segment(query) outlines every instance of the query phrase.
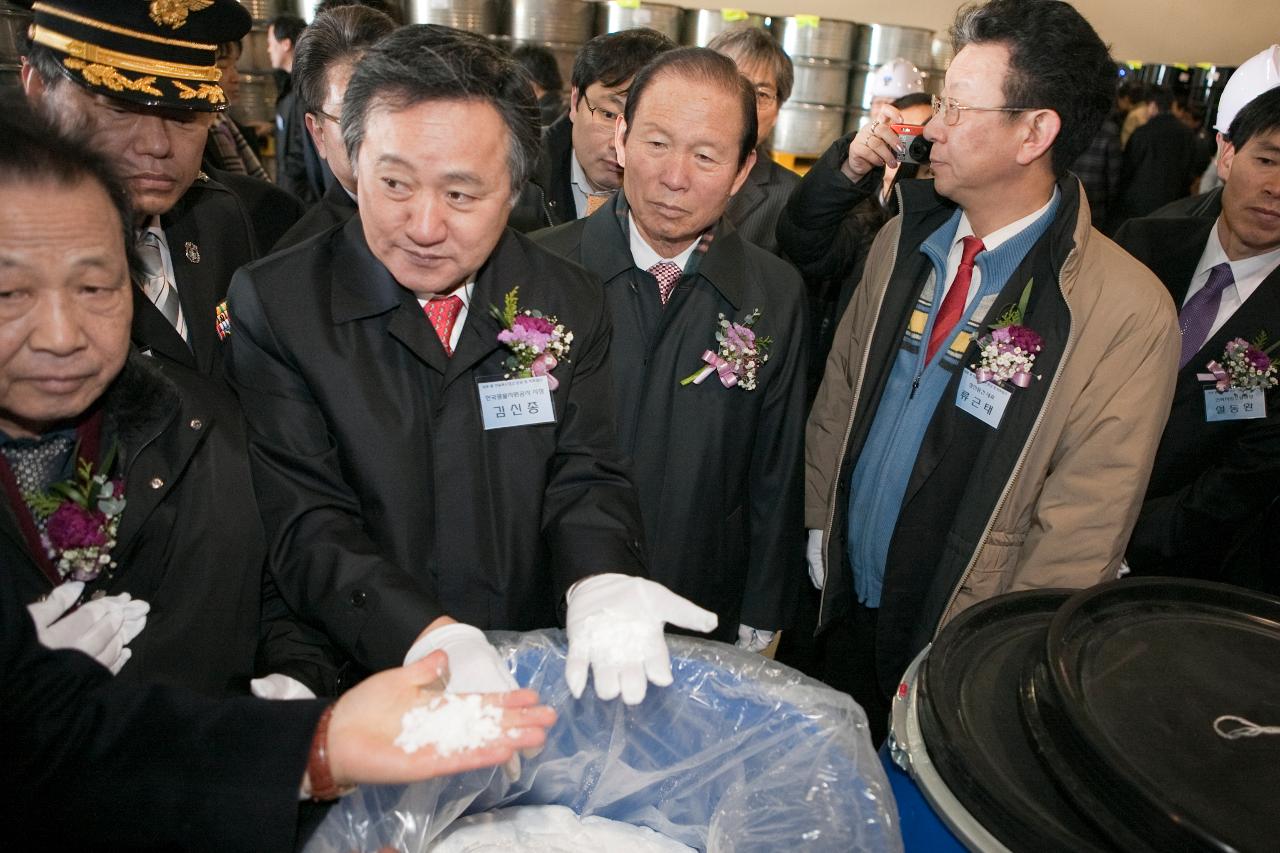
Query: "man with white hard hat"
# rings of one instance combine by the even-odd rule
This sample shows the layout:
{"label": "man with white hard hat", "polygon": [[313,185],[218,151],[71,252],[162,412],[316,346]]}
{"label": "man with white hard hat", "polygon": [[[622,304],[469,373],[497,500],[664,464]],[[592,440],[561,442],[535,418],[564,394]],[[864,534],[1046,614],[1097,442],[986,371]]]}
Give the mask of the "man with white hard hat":
{"label": "man with white hard hat", "polygon": [[1226,146],[1230,144],[1229,129],[1237,114],[1248,104],[1262,94],[1280,85],[1280,44],[1273,45],[1251,57],[1236,69],[1224,87],[1218,103],[1214,127],[1217,132],[1217,154],[1210,164],[1200,185],[1202,193],[1168,204],[1149,215],[1162,218],[1191,216],[1215,219],[1221,214],[1222,182],[1218,174],[1218,163]]}
{"label": "man with white hard hat", "polygon": [[875,78],[871,89],[872,99],[870,110],[873,114],[882,106],[913,92],[923,92],[925,76],[913,63],[901,56],[883,65],[875,71]]}

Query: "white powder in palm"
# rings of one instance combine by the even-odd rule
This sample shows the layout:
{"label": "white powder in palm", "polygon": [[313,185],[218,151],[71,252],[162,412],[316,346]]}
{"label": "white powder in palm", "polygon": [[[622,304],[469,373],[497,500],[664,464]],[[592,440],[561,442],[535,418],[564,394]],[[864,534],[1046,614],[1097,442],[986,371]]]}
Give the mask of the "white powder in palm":
{"label": "white powder in palm", "polygon": [[501,736],[502,708],[485,704],[481,697],[474,695],[465,696],[445,694],[431,700],[428,704],[411,709],[402,716],[401,731],[394,743],[407,753],[412,753],[425,746],[434,746],[438,754],[444,755],[485,745]]}
{"label": "white powder in palm", "polygon": [[608,666],[618,666],[639,660],[639,651],[652,641],[654,630],[648,623],[626,618],[608,611],[588,616],[583,622],[579,633],[575,632],[575,639],[580,639],[594,651],[592,660]]}

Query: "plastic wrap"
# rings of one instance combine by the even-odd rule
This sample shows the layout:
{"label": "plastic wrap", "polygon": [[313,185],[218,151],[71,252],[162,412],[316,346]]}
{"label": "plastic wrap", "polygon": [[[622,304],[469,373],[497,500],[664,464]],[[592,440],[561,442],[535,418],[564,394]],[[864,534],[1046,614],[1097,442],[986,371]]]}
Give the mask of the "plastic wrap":
{"label": "plastic wrap", "polygon": [[520,778],[511,784],[500,770],[479,771],[408,786],[365,787],[335,804],[306,846],[308,853],[374,852],[386,847],[417,853],[461,814],[515,805],[562,804],[578,812],[645,826],[692,847],[714,853],[791,850],[902,851],[898,819],[884,771],[870,742],[864,713],[850,698],[773,661],[718,643],[669,636],[674,684],[662,690],[651,686],[643,703],[633,706],[597,700],[590,685],[580,700],[573,700],[564,682],[565,642],[563,631],[543,631],[524,634],[489,634],[522,685],[535,689],[561,716],[540,755],[524,761]]}

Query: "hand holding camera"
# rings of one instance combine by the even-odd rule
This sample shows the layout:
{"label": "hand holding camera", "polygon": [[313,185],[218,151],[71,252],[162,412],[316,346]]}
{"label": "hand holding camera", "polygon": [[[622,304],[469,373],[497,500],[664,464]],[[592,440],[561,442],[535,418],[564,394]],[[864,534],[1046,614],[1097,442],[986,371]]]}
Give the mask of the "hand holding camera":
{"label": "hand holding camera", "polygon": [[927,163],[931,143],[924,136],[924,125],[904,124],[901,112],[890,105],[883,105],[875,120],[858,131],[851,142],[847,158],[840,169],[852,182],[860,181],[867,173],[876,168],[895,169],[901,163]]}

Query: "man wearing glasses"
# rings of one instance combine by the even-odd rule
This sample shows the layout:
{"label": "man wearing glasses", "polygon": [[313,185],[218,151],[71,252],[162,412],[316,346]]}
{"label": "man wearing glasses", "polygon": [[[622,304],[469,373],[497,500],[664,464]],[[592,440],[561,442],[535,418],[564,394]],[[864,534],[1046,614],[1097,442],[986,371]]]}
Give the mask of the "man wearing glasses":
{"label": "man wearing glasses", "polygon": [[275,245],[276,250],[292,246],[348,220],[357,210],[355,179],[342,136],[341,117],[346,89],[357,63],[370,46],[395,29],[395,22],[383,12],[363,6],[338,7],[319,14],[298,40],[293,67],[295,89],[305,111],[305,122],[319,156],[333,172],[335,180],[322,197]]}
{"label": "man wearing glasses", "polygon": [[637,28],[599,36],[586,43],[576,57],[572,71],[569,111],[544,131],[541,154],[536,169],[511,214],[509,225],[526,232],[587,217],[608,201],[621,185],[622,173],[613,145],[616,120],[625,108],[627,94],[636,73],[654,57],[677,46],[668,38],[652,29]]}
{"label": "man wearing glasses", "polygon": [[[994,0],[960,12],[952,32],[957,52],[924,135],[932,142],[933,181],[906,181],[898,187],[901,214],[880,232],[835,340],[806,434],[806,521],[812,577],[824,589],[818,626],[826,630],[827,658],[842,663],[835,679],[867,708],[875,735],[883,736],[889,695],[908,663],[956,613],[986,598],[1018,589],[1085,586],[1115,577],[1139,508],[1170,401],[1180,348],[1175,313],[1169,295],[1148,272],[1094,230],[1079,180],[1065,170],[1095,134],[1112,101],[1114,65],[1095,31],[1069,4],[1055,0]],[[902,144],[889,126],[901,118],[887,107],[854,139],[844,174],[875,184]]]}
{"label": "man wearing glasses", "polygon": [[714,38],[707,47],[732,59],[755,89],[757,122],[756,160],[742,188],[734,195],[725,215],[745,239],[775,254],[781,254],[776,234],[778,219],[800,176],[775,162],[770,155],[769,138],[777,121],[780,109],[790,95],[794,80],[794,68],[791,60],[775,39],[755,27],[726,30]]}

